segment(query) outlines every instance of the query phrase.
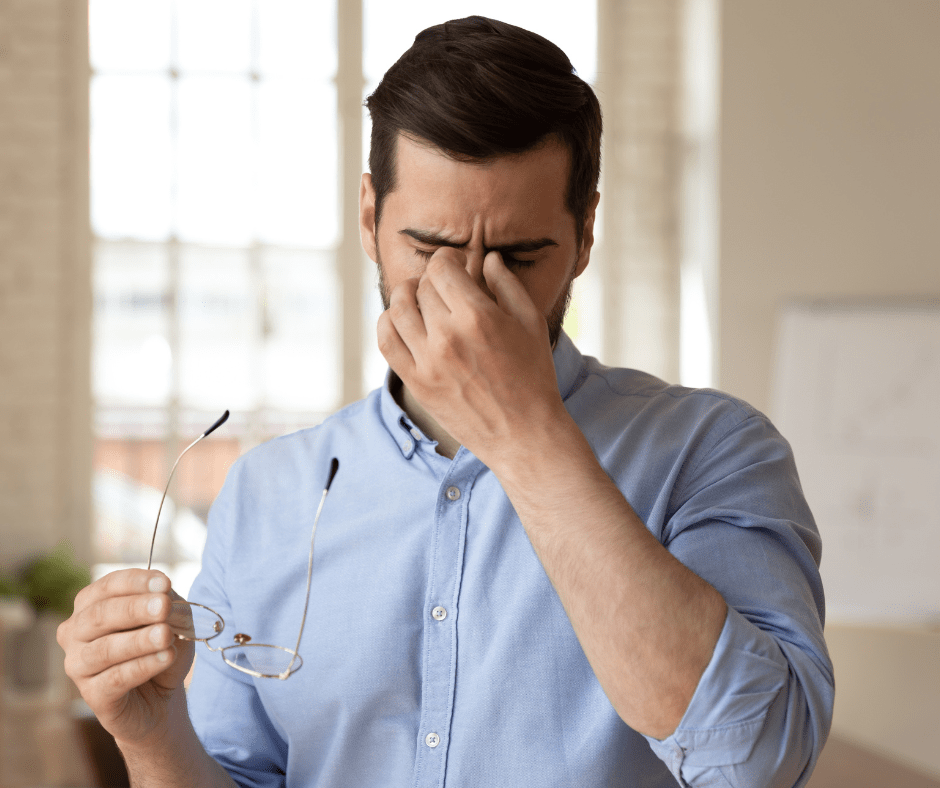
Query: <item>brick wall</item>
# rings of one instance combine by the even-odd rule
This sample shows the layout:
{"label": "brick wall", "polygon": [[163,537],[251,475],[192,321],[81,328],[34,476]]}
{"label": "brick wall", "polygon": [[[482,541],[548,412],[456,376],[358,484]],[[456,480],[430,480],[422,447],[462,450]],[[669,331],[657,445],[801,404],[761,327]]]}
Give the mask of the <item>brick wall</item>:
{"label": "brick wall", "polygon": [[5,568],[66,538],[83,558],[89,557],[91,444],[89,377],[91,293],[88,205],[88,100],[87,5],[82,0],[0,0],[0,567]]}
{"label": "brick wall", "polygon": [[683,0],[598,0],[598,94],[604,114],[605,133],[600,204],[603,223],[603,241],[597,255],[603,285],[604,342],[602,357],[605,363],[637,367],[676,383],[679,375],[679,193],[681,181],[681,61]]}

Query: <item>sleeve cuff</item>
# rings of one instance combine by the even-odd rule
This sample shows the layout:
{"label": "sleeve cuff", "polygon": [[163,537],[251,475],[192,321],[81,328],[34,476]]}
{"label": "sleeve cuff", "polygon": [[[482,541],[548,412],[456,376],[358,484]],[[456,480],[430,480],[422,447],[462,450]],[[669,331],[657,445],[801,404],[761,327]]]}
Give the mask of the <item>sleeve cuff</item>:
{"label": "sleeve cuff", "polygon": [[664,740],[645,737],[656,755],[665,763],[681,785],[686,785],[681,776],[682,767],[698,769],[739,764],[749,759],[761,731],[769,708],[787,682],[789,668],[786,659],[772,637],[755,626],[730,606],[723,628],[709,663],[700,680],[692,699],[675,732]]}

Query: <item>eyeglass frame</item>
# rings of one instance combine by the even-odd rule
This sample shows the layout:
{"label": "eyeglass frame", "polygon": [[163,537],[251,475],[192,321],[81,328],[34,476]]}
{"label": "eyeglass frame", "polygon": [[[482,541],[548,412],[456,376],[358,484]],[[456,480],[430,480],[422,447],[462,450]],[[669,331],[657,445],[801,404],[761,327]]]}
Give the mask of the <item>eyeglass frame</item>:
{"label": "eyeglass frame", "polygon": [[[220,653],[224,662],[231,667],[243,673],[258,678],[273,678],[285,680],[302,667],[304,661],[298,652],[304,629],[310,596],[315,535],[324,504],[331,485],[339,466],[339,460],[334,457],[331,461],[328,477],[315,516],[311,534],[305,600],[301,623],[296,645],[293,650],[278,645],[250,642],[250,636],[242,633],[236,633],[233,638],[236,642],[230,646],[214,648],[207,642],[221,634],[225,627],[224,618],[214,610],[205,605],[183,599],[172,601],[173,606],[185,604],[191,607],[198,607],[211,613],[218,620],[213,624],[214,634],[207,638],[187,637],[176,632],[173,633],[178,639],[191,642],[202,641],[209,651]],[[226,657],[225,652],[234,649],[245,649],[248,648],[269,648],[281,650],[291,655],[291,660],[286,668],[279,673],[264,673],[237,664]],[[147,567],[148,571],[152,568],[154,550],[160,517],[168,491],[177,467],[185,454],[197,444],[223,424],[229,417],[230,413],[227,409],[220,418],[182,451],[171,469],[158,510],[153,533]]]}

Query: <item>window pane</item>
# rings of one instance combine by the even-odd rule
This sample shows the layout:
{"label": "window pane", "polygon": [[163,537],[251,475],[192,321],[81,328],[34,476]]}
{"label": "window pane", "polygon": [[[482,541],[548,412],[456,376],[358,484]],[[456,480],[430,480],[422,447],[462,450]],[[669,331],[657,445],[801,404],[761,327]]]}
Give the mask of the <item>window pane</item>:
{"label": "window pane", "polygon": [[[93,494],[95,513],[95,535],[97,555],[100,561],[111,563],[135,563],[145,568],[163,489],[142,484],[133,478],[111,470],[102,470],[95,473],[93,484]],[[188,508],[179,509],[169,495],[161,513],[154,553],[154,562],[199,561],[205,544],[206,530],[204,522]]]}
{"label": "window pane", "polygon": [[264,76],[306,76],[322,81],[330,80],[336,72],[337,51],[336,46],[336,7],[334,2],[302,0],[264,0],[258,3],[257,12],[259,36],[259,69]]}
{"label": "window pane", "polygon": [[180,249],[180,401],[187,407],[204,408],[210,411],[242,410],[254,408],[258,399],[259,333],[258,286],[251,270],[248,250],[209,248],[186,245]]}
{"label": "window pane", "polygon": [[289,411],[312,412],[328,412],[335,407],[340,395],[338,381],[340,341],[337,332],[339,318],[336,294],[339,288],[332,253],[267,249],[263,253],[264,281],[264,318],[265,336],[263,372],[261,378],[267,406]]}
{"label": "window pane", "polygon": [[178,65],[182,72],[204,71],[247,74],[252,68],[251,3],[246,0],[181,0],[176,3],[178,39]]}
{"label": "window pane", "polygon": [[94,287],[95,299],[94,322],[93,389],[99,405],[166,406],[170,391],[171,354],[168,339],[168,315],[166,295],[168,290],[167,250],[161,245],[138,243],[111,243],[98,241],[95,251]]}
{"label": "window pane", "polygon": [[94,230],[100,236],[115,238],[165,239],[170,231],[171,200],[170,84],[167,77],[102,75],[95,78],[91,86],[91,208]]}
{"label": "window pane", "polygon": [[219,244],[247,244],[254,236],[253,187],[254,155],[252,138],[251,83],[234,77],[182,77],[179,81],[179,153],[178,232],[183,240]]}
{"label": "window pane", "polygon": [[91,65],[96,70],[145,70],[166,72],[170,68],[171,38],[171,5],[165,0],[89,0],[89,41]]}
{"label": "window pane", "polygon": [[260,239],[265,242],[299,246],[330,247],[336,242],[338,217],[336,89],[332,84],[280,79],[264,80],[259,87],[260,150],[259,185],[255,202]]}

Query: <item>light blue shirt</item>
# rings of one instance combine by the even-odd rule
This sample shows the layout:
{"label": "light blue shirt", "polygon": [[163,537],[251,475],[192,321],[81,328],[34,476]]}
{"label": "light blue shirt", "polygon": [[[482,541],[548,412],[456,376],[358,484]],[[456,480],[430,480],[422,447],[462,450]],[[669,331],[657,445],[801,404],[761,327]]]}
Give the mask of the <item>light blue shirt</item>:
{"label": "light blue shirt", "polygon": [[249,678],[200,646],[188,699],[193,724],[207,749],[243,786],[377,786],[527,788],[570,786],[803,786],[830,729],[834,679],[824,640],[819,534],[802,495],[790,448],[763,415],[728,394],[670,386],[640,371],[608,368],[585,356],[563,334],[553,354],[560,392],[598,458],[650,531],[682,562],[721,591],[730,609],[710,663],[676,732],[663,742],[642,736],[619,719],[592,672],[564,610],[497,478],[465,448],[448,461],[415,429],[385,386],[313,428],[270,441],[236,462],[211,512],[203,568],[189,599],[212,606],[226,619],[225,644],[239,631],[256,641],[294,647],[302,616],[310,531],[333,455],[341,461],[317,530],[310,606],[300,650],[304,666],[286,681]]}

